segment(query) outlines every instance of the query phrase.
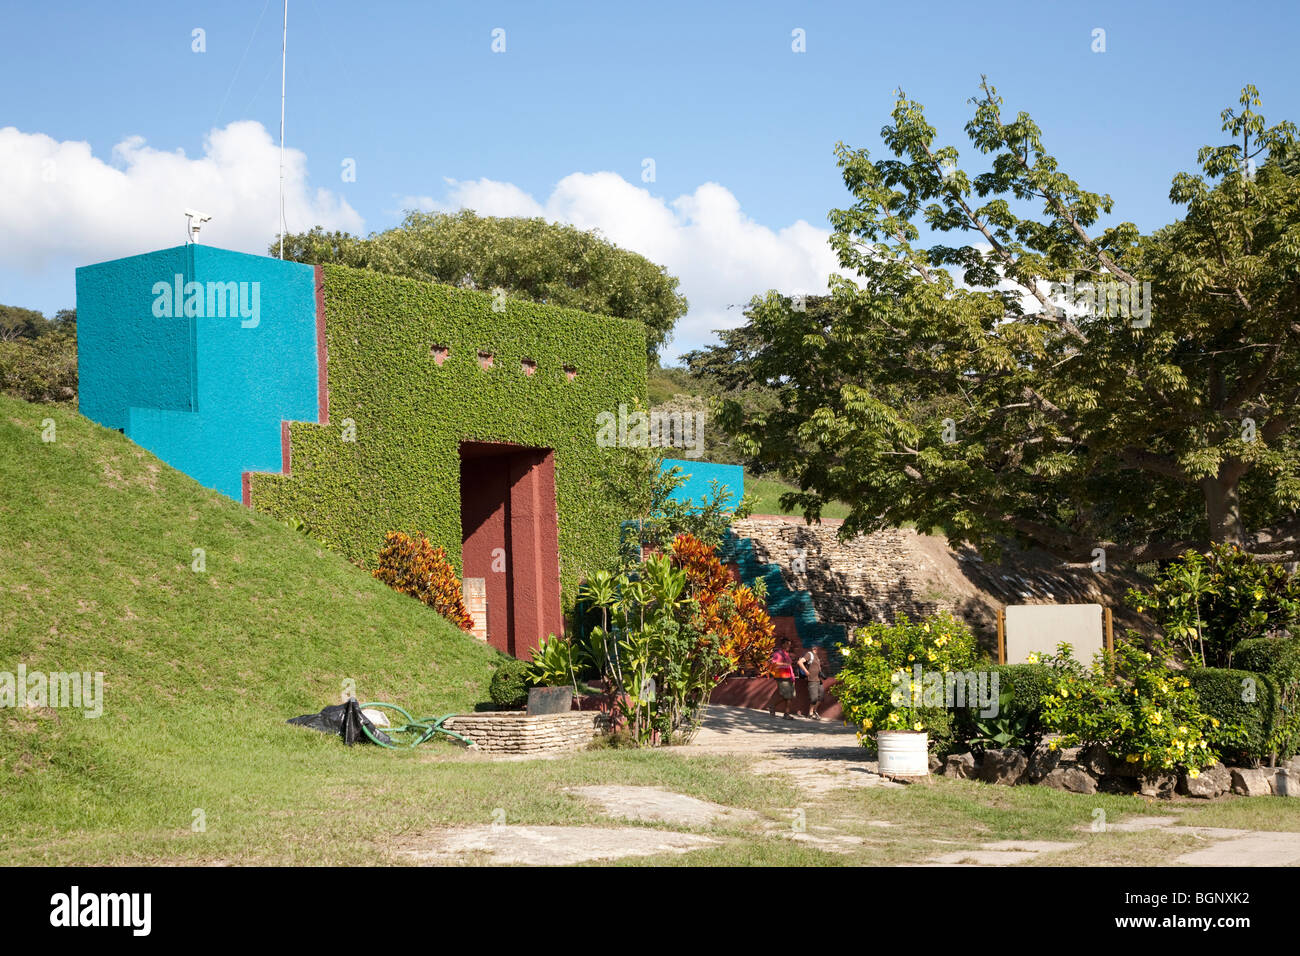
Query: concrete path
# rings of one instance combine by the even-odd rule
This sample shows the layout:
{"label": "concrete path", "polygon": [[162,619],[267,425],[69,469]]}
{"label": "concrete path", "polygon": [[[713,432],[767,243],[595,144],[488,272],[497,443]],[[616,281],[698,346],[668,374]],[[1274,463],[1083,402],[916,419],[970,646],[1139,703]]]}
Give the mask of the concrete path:
{"label": "concrete path", "polygon": [[717,840],[701,835],[634,827],[603,828],[595,827],[480,825],[472,827],[440,831],[422,840],[423,845],[399,851],[400,855],[424,865],[465,865],[467,856],[478,856],[488,864],[558,866],[635,856],[646,856],[670,852],[681,853],[718,844]]}
{"label": "concrete path", "polygon": [[836,721],[814,721],[803,717],[788,721],[780,716],[773,718],[763,711],[733,706],[712,704],[707,708],[700,731],[687,749],[694,753],[740,754],[759,757],[753,767],[755,773],[766,775],[784,774],[808,794],[821,794],[834,789],[868,787],[900,788],[905,785],[880,777],[877,762],[868,759],[866,750],[859,744],[854,730]]}
{"label": "concrete path", "polygon": [[565,789],[597,805],[604,814],[625,819],[653,822],[664,822],[681,826],[706,826],[723,823],[742,823],[754,820],[758,815],[748,810],[728,807],[657,787],[612,785],[601,786],[597,785]]}
{"label": "concrete path", "polygon": [[[1218,838],[1210,845],[1182,855],[1175,860],[1175,864],[1195,866],[1254,867],[1300,867],[1300,832],[1233,831],[1217,829]],[[1179,827],[1170,832],[1208,831],[1212,828]],[[1238,834],[1223,840],[1222,835],[1234,833]]]}
{"label": "concrete path", "polygon": [[[905,785],[879,777],[877,765],[858,742],[855,731],[839,722],[773,718],[763,711],[715,704],[708,706],[701,729],[687,750],[699,753],[740,754],[758,757],[753,770],[760,774],[786,774],[804,791],[814,796],[841,787],[901,787]],[[1179,825],[1178,809],[1172,808],[1166,816],[1139,816],[1107,824],[1107,830],[1124,833],[1159,830],[1180,834],[1193,834],[1208,844],[1169,861],[1175,865],[1218,866],[1300,866],[1300,832],[1263,832],[1235,829]],[[953,851],[931,858],[924,866],[998,866],[1039,862],[1043,856],[1077,848],[1079,843],[1043,841],[996,841],[968,850]],[[843,837],[807,835],[797,837],[815,844],[822,841],[842,843]],[[1082,832],[1092,829],[1086,825],[1077,828]]]}
{"label": "concrete path", "polygon": [[795,757],[824,757],[865,761],[865,751],[858,743],[855,731],[837,721],[796,718],[787,722],[779,715],[773,719],[765,711],[711,703],[706,709],[701,728],[689,746],[694,752],[717,753],[770,754]]}
{"label": "concrete path", "polygon": [[987,843],[976,849],[955,851],[932,858],[924,866],[1004,866],[1036,861],[1041,855],[1060,852],[1077,848],[1081,844],[1049,841],[1023,841],[1007,840]]}

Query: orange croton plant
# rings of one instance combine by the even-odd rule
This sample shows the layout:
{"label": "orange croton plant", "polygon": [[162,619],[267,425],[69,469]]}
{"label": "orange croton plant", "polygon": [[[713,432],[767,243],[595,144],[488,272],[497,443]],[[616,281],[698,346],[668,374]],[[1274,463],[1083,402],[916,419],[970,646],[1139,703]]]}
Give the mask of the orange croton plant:
{"label": "orange croton plant", "polygon": [[372,574],[398,592],[417,598],[463,630],[472,630],[473,622],[464,603],[460,581],[454,568],[441,547],[434,548],[422,532],[417,540],[400,532],[389,532],[378,556],[378,566]]}
{"label": "orange croton plant", "polygon": [[674,564],[686,572],[689,592],[700,605],[701,631],[718,641],[718,648],[731,664],[729,671],[748,670],[766,672],[775,641],[775,628],[763,602],[749,586],[737,582],[716,555],[715,549],[689,534],[680,534],[672,543],[672,559]]}

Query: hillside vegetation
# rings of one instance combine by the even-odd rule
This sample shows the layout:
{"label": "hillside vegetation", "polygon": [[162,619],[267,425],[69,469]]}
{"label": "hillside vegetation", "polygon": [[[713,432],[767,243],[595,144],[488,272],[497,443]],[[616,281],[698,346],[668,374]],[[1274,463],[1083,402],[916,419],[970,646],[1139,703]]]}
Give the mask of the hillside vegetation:
{"label": "hillside vegetation", "polygon": [[[399,595],[301,534],[202,487],[121,436],[86,420],[67,406],[39,406],[0,396],[0,672],[103,672],[103,715],[94,720],[73,709],[0,708],[0,831],[6,836],[0,862],[38,862],[71,832],[84,844],[130,836],[130,858],[176,854],[152,847],[194,835],[193,822],[202,816],[208,847],[240,846],[287,823],[274,821],[288,807],[307,804],[308,844],[318,838],[310,808],[342,798],[363,774],[384,774],[415,761],[377,748],[345,750],[338,741],[284,724],[284,719],[338,702],[345,678],[355,682],[360,699],[393,701],[420,715],[470,709],[483,699],[497,654],[408,597]],[[196,571],[196,549],[202,549],[204,571]]]}

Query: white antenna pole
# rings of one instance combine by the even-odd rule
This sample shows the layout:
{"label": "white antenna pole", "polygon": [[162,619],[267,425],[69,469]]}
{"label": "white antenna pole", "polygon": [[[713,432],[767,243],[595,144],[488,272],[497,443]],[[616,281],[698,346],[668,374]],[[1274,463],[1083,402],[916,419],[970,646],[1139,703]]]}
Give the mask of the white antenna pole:
{"label": "white antenna pole", "polygon": [[279,195],[280,215],[280,227],[279,258],[283,261],[283,243],[285,227],[284,204],[284,135],[285,113],[285,75],[287,40],[287,14],[288,0],[284,0],[284,14],[282,40],[282,73],[281,96],[280,147],[280,191]]}

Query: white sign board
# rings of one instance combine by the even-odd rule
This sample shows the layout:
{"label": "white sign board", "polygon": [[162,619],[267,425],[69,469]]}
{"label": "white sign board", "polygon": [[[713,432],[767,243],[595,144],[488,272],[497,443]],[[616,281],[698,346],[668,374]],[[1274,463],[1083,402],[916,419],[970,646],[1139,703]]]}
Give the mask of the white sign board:
{"label": "white sign board", "polygon": [[1076,604],[1058,605],[1047,604],[1043,605],[1014,605],[1005,607],[1005,663],[1024,663],[1030,654],[1041,656],[1055,653],[1058,643],[1071,644],[1074,659],[1088,666],[1092,664],[1094,656],[1105,647],[1103,607],[1098,604]]}

